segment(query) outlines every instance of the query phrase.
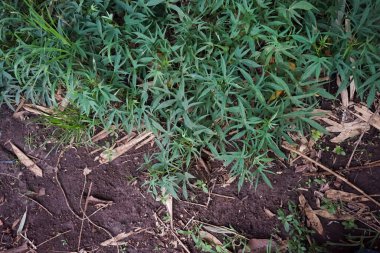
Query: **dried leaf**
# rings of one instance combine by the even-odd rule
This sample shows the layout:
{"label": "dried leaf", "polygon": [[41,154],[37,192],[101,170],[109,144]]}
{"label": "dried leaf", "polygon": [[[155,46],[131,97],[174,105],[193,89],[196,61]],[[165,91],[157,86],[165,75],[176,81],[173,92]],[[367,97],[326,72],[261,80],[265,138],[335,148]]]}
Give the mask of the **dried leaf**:
{"label": "dried leaf", "polygon": [[379,114],[373,114],[373,112],[366,107],[362,105],[363,106],[359,106],[355,105],[354,108],[355,112],[353,113],[358,117],[371,125],[379,130],[380,130],[380,118]]}
{"label": "dried leaf", "polygon": [[330,220],[351,220],[355,218],[351,215],[345,214],[332,214],[326,210],[322,209],[320,210],[314,210],[314,213],[319,216]]}
{"label": "dried leaf", "polygon": [[268,209],[264,207],[265,208],[263,208],[266,215],[270,218],[272,218],[276,216],[275,214]]}
{"label": "dried leaf", "polygon": [[119,241],[129,237],[130,236],[136,233],[134,232],[136,231],[130,231],[132,232],[124,233],[126,232],[121,233],[114,237],[101,243],[100,245],[105,247],[106,246],[117,246],[126,244],[126,242],[119,242]]}
{"label": "dried leaf", "polygon": [[27,212],[27,208],[23,215],[21,219],[20,223],[17,230],[17,234],[20,234],[23,230],[25,224]]}
{"label": "dried leaf", "polygon": [[221,241],[213,235],[210,233],[205,231],[201,231],[200,230],[199,235],[201,238],[202,239],[207,242],[214,245],[223,245]]}
{"label": "dried leaf", "polygon": [[13,113],[13,118],[18,119],[22,121],[26,119],[26,116],[28,112],[26,111],[21,111]]}
{"label": "dried leaf", "polygon": [[327,118],[321,118],[321,120],[325,122],[331,126],[327,127],[326,128],[327,131],[332,132],[340,133],[339,135],[330,140],[331,142],[336,143],[340,143],[346,140],[346,139],[354,137],[361,134],[361,133],[369,130],[369,127],[367,123],[360,120],[356,120],[352,122],[343,123],[341,124]]}
{"label": "dried leaf", "polygon": [[365,197],[352,193],[342,191],[331,189],[330,189],[325,192],[326,198],[337,201],[352,202],[360,202],[369,201],[369,199]]}
{"label": "dried leaf", "polygon": [[299,197],[299,200],[301,208],[304,211],[307,218],[310,223],[312,228],[317,231],[320,235],[323,235],[323,227],[318,217],[314,212],[313,210],[307,202],[304,196],[304,195],[301,194]]}
{"label": "dried leaf", "polygon": [[298,173],[302,172],[309,168],[311,166],[308,164],[303,164],[299,165],[295,165],[295,172]]}
{"label": "dried leaf", "polygon": [[85,176],[89,175],[92,171],[92,170],[86,167],[83,171],[83,175]]}
{"label": "dried leaf", "polygon": [[91,141],[94,143],[101,140],[105,138],[110,134],[109,130],[105,129],[104,129],[91,138]]}
{"label": "dried leaf", "polygon": [[16,146],[10,142],[9,142],[13,150],[13,151],[23,165],[28,169],[35,175],[39,177],[43,177],[43,173],[41,169],[26,155]]}
{"label": "dried leaf", "polygon": [[150,132],[144,132],[133,139],[127,143],[120,146],[112,150],[107,150],[101,153],[99,157],[100,164],[101,163],[107,163],[112,161],[125,153],[133,147],[142,141],[146,138],[152,135],[152,133]]}

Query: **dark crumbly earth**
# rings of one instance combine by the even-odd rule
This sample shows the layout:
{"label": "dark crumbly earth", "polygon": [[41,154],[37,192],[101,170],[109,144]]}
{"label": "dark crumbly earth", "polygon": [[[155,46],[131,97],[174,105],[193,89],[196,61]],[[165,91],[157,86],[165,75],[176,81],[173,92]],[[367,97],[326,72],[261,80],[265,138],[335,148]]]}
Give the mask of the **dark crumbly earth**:
{"label": "dark crumbly earth", "polygon": [[[90,153],[97,148],[91,147],[77,147],[53,149],[54,144],[48,142],[51,133],[31,120],[21,121],[13,118],[10,109],[0,107],[0,252],[25,252],[25,242],[29,240],[28,246],[31,250],[31,243],[38,248],[35,252],[185,252],[178,239],[192,252],[198,252],[190,238],[180,235],[177,240],[170,231],[165,205],[154,199],[143,184],[146,179],[144,171],[139,169],[144,160],[144,154],[151,152],[150,147],[146,146],[128,153],[109,164],[100,165],[94,159],[99,153]],[[297,201],[299,189],[303,187],[308,178],[302,178],[302,174],[294,172],[294,169],[276,163],[271,170],[275,173],[270,176],[273,189],[262,183],[255,189],[246,185],[239,193],[235,182],[225,186],[226,169],[211,162],[210,172],[193,171],[203,176],[213,194],[208,195],[197,189],[191,189],[187,201],[173,201],[173,220],[176,229],[186,230],[191,222],[195,220],[219,226],[231,227],[248,238],[269,238],[275,232],[285,239],[281,224],[276,217],[270,217],[264,211],[264,207],[275,214],[280,207],[286,208],[288,200]],[[373,132],[365,135],[351,165],[355,166],[380,159],[380,141],[378,132]],[[355,171],[347,175],[348,179],[370,194],[380,194],[380,168]],[[43,171],[43,177],[36,177],[18,161],[12,152],[9,140],[32,158]],[[325,231],[325,236],[317,239],[321,244],[327,241],[339,242],[350,232],[337,223],[330,223],[322,219]],[[331,168],[338,169],[346,164],[348,157],[338,156],[329,152],[323,152],[321,162]],[[114,246],[101,246],[103,242],[123,232],[133,232],[125,239],[126,245],[118,248]],[[88,195],[113,204],[88,202],[85,208]],[[22,228],[27,239],[16,234],[26,212],[26,218]],[[344,148],[346,153],[350,155],[354,145],[350,142]],[[352,252],[354,248],[346,248],[340,252]],[[84,173],[86,168],[92,170],[85,178]],[[83,209],[91,221],[84,218]],[[347,187],[343,186],[344,191],[352,191]],[[339,252],[335,249],[330,252]]]}

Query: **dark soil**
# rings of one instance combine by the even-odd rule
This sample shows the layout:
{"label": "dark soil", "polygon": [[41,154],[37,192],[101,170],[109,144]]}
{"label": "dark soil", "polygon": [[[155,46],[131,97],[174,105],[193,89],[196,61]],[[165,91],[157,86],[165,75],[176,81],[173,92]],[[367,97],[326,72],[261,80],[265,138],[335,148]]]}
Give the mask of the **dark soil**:
{"label": "dark soil", "polygon": [[[155,200],[143,184],[147,176],[139,169],[144,160],[144,154],[150,153],[150,147],[145,146],[137,150],[132,151],[109,164],[101,165],[94,160],[97,154],[89,154],[96,148],[84,147],[74,147],[50,151],[53,145],[48,143],[43,144],[49,137],[49,132],[30,120],[22,121],[12,118],[12,112],[1,106],[0,113],[0,252],[12,249],[20,249],[26,240],[16,234],[23,214],[27,213],[23,229],[27,238],[37,247],[36,252],[118,252],[116,247],[103,247],[101,243],[121,233],[135,231],[126,239],[127,245],[119,248],[119,252],[186,252],[169,230],[170,224],[165,218],[166,214],[165,205]],[[264,211],[264,207],[276,214],[278,209],[286,206],[289,199],[297,203],[298,188],[304,186],[306,179],[292,169],[276,163],[271,170],[275,173],[270,176],[273,185],[272,189],[262,183],[255,189],[246,185],[239,193],[235,182],[230,185],[225,185],[226,168],[214,164],[206,180],[213,193],[209,195],[197,189],[190,190],[188,201],[174,201],[173,212],[175,228],[182,230],[188,229],[188,222],[196,220],[219,226],[231,227],[248,238],[268,238],[278,230],[283,230],[276,217],[269,217]],[[380,159],[380,140],[378,132],[374,132],[370,136],[366,135],[352,164],[354,166]],[[377,168],[348,174],[349,179],[370,194],[380,193],[380,170]],[[36,161],[44,173],[42,178],[36,177],[18,161],[11,151],[9,141],[16,145]],[[341,241],[348,232],[341,225],[334,223],[328,226],[328,221],[323,221],[326,232],[325,237],[317,239],[322,243],[327,240]],[[338,169],[346,164],[348,157],[341,157],[326,151],[322,157],[321,162],[333,168]],[[112,204],[101,209],[89,201],[86,212],[93,224],[89,223],[83,216],[87,194],[105,201],[112,201]],[[179,239],[193,252],[198,252],[189,238],[180,235]],[[354,145],[350,143],[343,147],[348,155],[352,150]],[[91,169],[90,175],[84,176],[84,168]],[[154,216],[157,215],[166,223],[162,225]],[[350,248],[344,252],[352,252]],[[344,186],[344,190],[351,191]],[[280,232],[280,236],[287,237]]]}

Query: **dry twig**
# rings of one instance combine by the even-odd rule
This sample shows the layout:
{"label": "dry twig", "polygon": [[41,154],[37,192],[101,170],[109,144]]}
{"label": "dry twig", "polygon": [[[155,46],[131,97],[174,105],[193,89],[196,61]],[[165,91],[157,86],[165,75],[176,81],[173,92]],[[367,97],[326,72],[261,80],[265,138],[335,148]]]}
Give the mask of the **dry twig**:
{"label": "dry twig", "polygon": [[26,195],[19,193],[19,195],[26,198],[30,200],[38,205],[44,210],[51,216],[54,217],[54,215],[45,207],[37,201],[30,197]]}
{"label": "dry twig", "polygon": [[315,164],[326,171],[338,178],[357,191],[366,197],[370,200],[375,204],[380,207],[380,203],[366,193],[358,187],[349,181],[344,177],[330,169],[318,162],[312,159],[300,152],[292,148],[285,145],[282,145],[283,148],[287,150],[295,153],[301,156],[305,159]]}
{"label": "dry twig", "polygon": [[187,253],[191,253],[190,251],[183,243],[178,237],[175,232],[162,221],[156,213],[154,213],[154,217],[165,227],[170,230],[172,234],[176,239],[178,242]]}

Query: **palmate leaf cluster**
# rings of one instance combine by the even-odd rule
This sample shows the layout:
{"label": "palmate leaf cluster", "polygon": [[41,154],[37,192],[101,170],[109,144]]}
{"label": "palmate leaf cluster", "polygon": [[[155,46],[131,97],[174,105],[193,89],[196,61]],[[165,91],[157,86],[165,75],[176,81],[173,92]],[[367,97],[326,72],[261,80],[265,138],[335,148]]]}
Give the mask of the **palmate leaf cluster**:
{"label": "palmate leaf cluster", "polygon": [[[260,178],[270,185],[267,176],[270,150],[280,157],[285,157],[278,145],[282,139],[290,141],[288,132],[303,131],[310,126],[323,130],[309,115],[321,97],[335,99],[324,88],[320,78],[339,74],[345,87],[354,79],[360,96],[371,104],[380,88],[379,25],[380,1],[369,0],[359,1],[312,1],[220,0],[198,1],[154,0],[145,1],[103,0],[22,1],[10,0],[0,2],[0,102],[11,106],[23,96],[34,103],[57,106],[56,95],[57,89],[63,89],[68,100],[84,114],[93,119],[93,126],[100,124],[105,128],[115,125],[128,131],[133,128],[150,130],[155,133],[160,151],[149,158],[149,189],[155,193],[162,187],[174,195],[182,188],[186,196],[186,184],[194,177],[186,172],[204,148],[210,150],[217,159],[230,166],[231,175],[239,177],[239,187],[247,180],[256,184]],[[351,22],[349,31],[343,26],[347,19]]]}

